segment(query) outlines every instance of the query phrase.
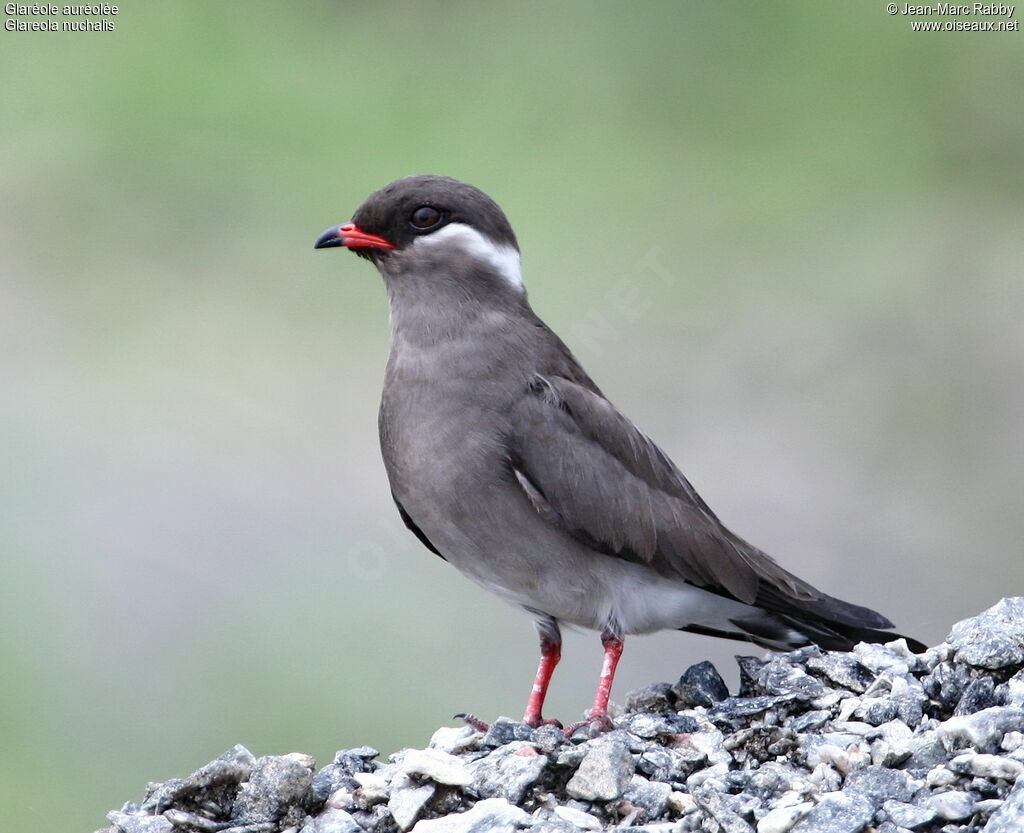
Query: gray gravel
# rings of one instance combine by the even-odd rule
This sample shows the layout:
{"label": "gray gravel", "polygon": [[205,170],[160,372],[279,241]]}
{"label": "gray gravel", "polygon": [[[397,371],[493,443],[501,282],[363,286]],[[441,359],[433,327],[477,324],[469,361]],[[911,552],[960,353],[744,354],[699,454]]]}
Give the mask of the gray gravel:
{"label": "gray gravel", "polygon": [[813,647],[767,658],[739,657],[742,687],[733,697],[710,662],[690,666],[676,683],[655,683],[625,695],[626,709],[610,732],[592,740],[578,735],[569,742],[551,725],[535,730],[504,717],[485,735],[466,727],[439,728],[426,749],[405,749],[384,760],[370,747],[342,750],[320,770],[306,754],[256,757],[240,745],[186,777],[148,786],[144,800],[109,813],[106,833],[474,833],[529,830],[535,833],[573,833],[614,828],[635,833],[861,833],[932,833],[1024,833],[1024,598],[1011,598],[954,627],[944,643],[913,656],[903,642],[858,646],[850,653],[827,652]]}

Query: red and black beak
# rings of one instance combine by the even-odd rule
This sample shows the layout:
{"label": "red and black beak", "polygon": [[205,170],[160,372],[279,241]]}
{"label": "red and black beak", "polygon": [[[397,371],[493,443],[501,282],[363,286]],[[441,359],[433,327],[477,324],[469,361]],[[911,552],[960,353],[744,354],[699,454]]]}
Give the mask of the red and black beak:
{"label": "red and black beak", "polygon": [[382,237],[365,232],[357,227],[353,222],[327,229],[316,241],[314,245],[315,249],[335,247],[344,247],[352,249],[370,248],[387,249],[395,249],[394,245]]}

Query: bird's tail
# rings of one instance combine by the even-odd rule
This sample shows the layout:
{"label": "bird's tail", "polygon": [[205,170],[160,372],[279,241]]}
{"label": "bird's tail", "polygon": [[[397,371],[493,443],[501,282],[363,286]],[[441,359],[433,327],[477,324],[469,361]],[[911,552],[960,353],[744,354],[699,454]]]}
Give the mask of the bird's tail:
{"label": "bird's tail", "polygon": [[827,650],[850,651],[858,642],[885,643],[904,638],[911,652],[922,653],[928,648],[920,641],[891,630],[892,623],[876,611],[825,595],[815,600],[797,600],[771,590],[760,594],[749,614],[731,619],[730,623],[736,629],[690,625],[681,630],[749,642],[774,650],[787,651],[813,644]]}

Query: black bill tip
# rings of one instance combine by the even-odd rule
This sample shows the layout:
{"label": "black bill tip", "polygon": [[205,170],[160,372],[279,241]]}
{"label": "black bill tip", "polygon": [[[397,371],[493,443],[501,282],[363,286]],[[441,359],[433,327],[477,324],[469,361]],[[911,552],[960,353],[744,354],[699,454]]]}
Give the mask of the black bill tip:
{"label": "black bill tip", "polygon": [[314,245],[314,249],[319,249],[344,246],[344,241],[341,232],[341,226],[339,225],[328,229],[319,236]]}

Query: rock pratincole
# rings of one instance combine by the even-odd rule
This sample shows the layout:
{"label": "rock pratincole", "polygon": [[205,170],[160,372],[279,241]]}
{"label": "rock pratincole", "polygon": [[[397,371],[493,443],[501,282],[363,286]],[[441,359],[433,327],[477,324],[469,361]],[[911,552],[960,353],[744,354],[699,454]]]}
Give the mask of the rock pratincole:
{"label": "rock pratincole", "polygon": [[371,261],[382,275],[389,295],[392,337],[379,414],[379,438],[392,493],[402,520],[424,545],[474,581],[529,613],[539,633],[541,658],[523,720],[532,727],[543,724],[543,701],[561,650],[560,622],[599,631],[605,655],[589,719],[566,727],[567,734],[586,725],[592,735],[608,727],[607,702],[626,635],[673,629],[745,641],[780,651],[812,644],[846,651],[859,641],[884,642],[900,638],[884,615],[821,592],[724,526],[666,454],[608,401],[563,342],[532,310],[521,278],[518,240],[501,208],[478,188],[451,178],[421,174],[397,180],[369,196],[347,224],[330,228],[315,243],[316,248],[344,247]]}

